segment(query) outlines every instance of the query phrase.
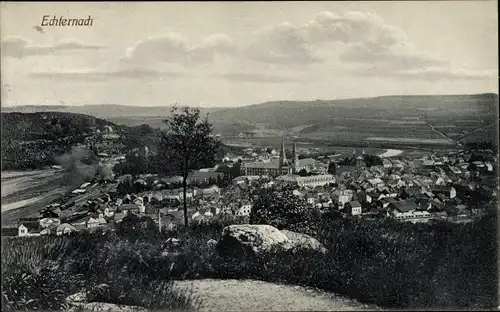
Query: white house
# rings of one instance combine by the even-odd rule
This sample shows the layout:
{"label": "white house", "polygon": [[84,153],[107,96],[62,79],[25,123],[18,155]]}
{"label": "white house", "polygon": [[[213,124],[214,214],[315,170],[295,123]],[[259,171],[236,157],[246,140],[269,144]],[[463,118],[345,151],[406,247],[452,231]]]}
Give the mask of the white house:
{"label": "white house", "polygon": [[362,209],[361,204],[357,201],[352,201],[350,202],[345,204],[345,212],[351,215],[359,215],[362,213]]}
{"label": "white house", "polygon": [[27,224],[20,224],[18,227],[18,236],[22,237],[29,236],[40,236],[39,225],[30,223],[25,223]]}
{"label": "white house", "polygon": [[236,210],[235,215],[238,216],[249,216],[251,212],[253,205],[250,203],[244,203]]}

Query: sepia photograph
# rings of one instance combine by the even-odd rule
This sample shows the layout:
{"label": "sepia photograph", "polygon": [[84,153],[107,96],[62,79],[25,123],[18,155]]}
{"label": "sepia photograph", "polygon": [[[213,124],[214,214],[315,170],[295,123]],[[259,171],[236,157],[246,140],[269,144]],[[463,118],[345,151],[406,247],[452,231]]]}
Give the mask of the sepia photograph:
{"label": "sepia photograph", "polygon": [[1,151],[1,311],[201,311],[382,311],[387,310],[470,311],[499,310],[498,196],[499,88],[498,32],[498,0],[460,1],[99,2],[0,2]]}

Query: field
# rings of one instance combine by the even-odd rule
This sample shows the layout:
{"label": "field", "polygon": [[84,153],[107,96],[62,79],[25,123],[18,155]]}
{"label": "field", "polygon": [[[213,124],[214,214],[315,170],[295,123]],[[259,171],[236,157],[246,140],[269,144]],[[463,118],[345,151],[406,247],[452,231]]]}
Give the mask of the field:
{"label": "field", "polygon": [[70,185],[66,184],[65,174],[59,171],[53,170],[36,170],[32,171],[6,171],[1,173],[1,197],[2,227],[14,225],[19,217],[28,217],[36,213],[45,205],[69,191]]}

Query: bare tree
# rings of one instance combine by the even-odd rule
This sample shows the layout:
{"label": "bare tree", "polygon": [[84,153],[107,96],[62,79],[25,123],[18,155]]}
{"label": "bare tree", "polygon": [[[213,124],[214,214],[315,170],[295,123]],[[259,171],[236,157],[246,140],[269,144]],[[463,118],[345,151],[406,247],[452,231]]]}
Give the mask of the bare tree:
{"label": "bare tree", "polygon": [[187,107],[181,108],[174,106],[172,109],[172,116],[163,122],[167,125],[166,129],[161,135],[159,157],[163,156],[162,169],[163,173],[175,172],[179,172],[182,176],[184,218],[185,226],[188,226],[187,205],[186,197],[187,183],[188,176],[191,170],[214,165],[216,150],[220,146],[220,142],[212,134],[212,126],[209,122],[207,117],[200,119],[200,109]]}

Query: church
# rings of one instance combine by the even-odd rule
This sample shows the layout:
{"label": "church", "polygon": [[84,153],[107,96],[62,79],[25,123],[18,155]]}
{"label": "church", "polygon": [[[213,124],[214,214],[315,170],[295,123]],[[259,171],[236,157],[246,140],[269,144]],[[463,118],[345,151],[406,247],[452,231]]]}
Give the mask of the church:
{"label": "church", "polygon": [[241,169],[241,175],[255,175],[260,176],[267,175],[275,177],[288,174],[296,174],[303,170],[309,172],[316,168],[316,162],[313,158],[301,159],[299,160],[297,152],[296,143],[293,143],[293,147],[291,160],[289,161],[286,156],[286,152],[284,140],[283,139],[281,146],[279,157],[279,159],[275,159],[269,162],[255,162],[243,163]]}

